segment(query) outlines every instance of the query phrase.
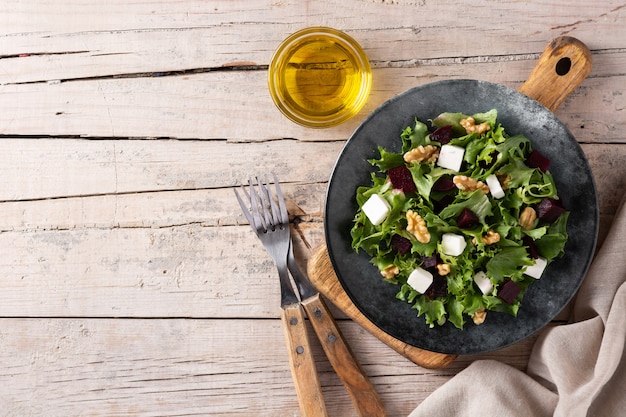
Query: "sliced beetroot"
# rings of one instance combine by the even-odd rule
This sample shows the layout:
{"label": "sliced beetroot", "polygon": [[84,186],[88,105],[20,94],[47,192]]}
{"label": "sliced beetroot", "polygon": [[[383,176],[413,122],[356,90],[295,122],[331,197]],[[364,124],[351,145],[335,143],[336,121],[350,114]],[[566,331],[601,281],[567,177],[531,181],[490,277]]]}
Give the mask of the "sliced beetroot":
{"label": "sliced beetroot", "polygon": [[435,253],[434,255],[430,256],[426,256],[422,255],[421,258],[422,264],[422,268],[426,269],[435,268],[438,263],[441,263],[441,261]]}
{"label": "sliced beetroot", "polygon": [[460,214],[457,219],[457,226],[463,229],[468,229],[472,228],[477,225],[479,220],[475,213],[468,209],[469,208],[464,208]]}
{"label": "sliced beetroot", "polygon": [[390,244],[396,249],[399,254],[403,255],[409,252],[412,246],[412,244],[410,240],[404,237],[397,234],[394,234],[391,239]]}
{"label": "sliced beetroot", "polygon": [[454,195],[447,194],[438,200],[433,199],[432,201],[434,210],[438,213],[448,206],[453,203],[455,199]]}
{"label": "sliced beetroot", "polygon": [[528,236],[524,236],[522,240],[524,245],[527,249],[527,251],[530,257],[536,260],[539,256],[538,250],[536,245],[533,240],[533,239]]}
{"label": "sliced beetroot", "polygon": [[392,184],[395,189],[399,189],[405,192],[412,192],[416,190],[416,186],[413,180],[410,170],[404,165],[402,165],[397,167],[389,169],[388,172],[389,177]]}
{"label": "sliced beetroot", "polygon": [[448,176],[442,176],[433,184],[432,189],[434,191],[440,191],[442,192],[449,191],[456,188],[456,186],[453,181],[452,177]]}
{"label": "sliced beetroot", "polygon": [[498,290],[498,297],[508,304],[512,304],[514,302],[521,290],[521,288],[518,284],[511,280],[504,283]]}
{"label": "sliced beetroot", "polygon": [[425,295],[431,298],[436,298],[443,297],[447,296],[447,280],[445,277],[435,274],[433,277],[433,281],[432,283],[425,293]]}
{"label": "sliced beetroot", "polygon": [[430,140],[438,142],[442,144],[447,144],[452,138],[452,126],[443,126],[435,130],[434,132],[430,134]]}
{"label": "sliced beetroot", "polygon": [[540,203],[536,207],[536,213],[538,218],[544,221],[551,223],[557,220],[560,215],[565,211],[560,201],[547,197],[542,199]]}
{"label": "sliced beetroot", "polygon": [[540,152],[533,150],[529,156],[526,162],[529,167],[534,168],[538,168],[544,172],[548,171],[550,160],[544,156]]}

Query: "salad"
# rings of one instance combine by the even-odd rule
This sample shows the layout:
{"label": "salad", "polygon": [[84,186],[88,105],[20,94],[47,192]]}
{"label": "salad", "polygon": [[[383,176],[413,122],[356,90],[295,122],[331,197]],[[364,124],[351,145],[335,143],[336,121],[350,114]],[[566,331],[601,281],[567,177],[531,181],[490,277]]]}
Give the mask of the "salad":
{"label": "salad", "polygon": [[562,256],[567,238],[566,225],[569,213],[561,204],[553,177],[549,170],[549,160],[532,148],[530,140],[522,135],[509,135],[497,121],[497,109],[478,114],[444,113],[430,121],[432,129],[418,119],[400,133],[401,152],[395,153],[379,147],[380,158],[368,160],[377,169],[372,173],[370,186],[360,186],[356,192],[357,210],[351,232],[353,250],[367,253],[383,279],[399,288],[395,297],[411,304],[430,326],[441,325],[448,321],[461,330],[469,319],[477,325],[488,319],[487,312],[492,311],[516,315],[527,287],[540,278],[546,266],[555,259]]}

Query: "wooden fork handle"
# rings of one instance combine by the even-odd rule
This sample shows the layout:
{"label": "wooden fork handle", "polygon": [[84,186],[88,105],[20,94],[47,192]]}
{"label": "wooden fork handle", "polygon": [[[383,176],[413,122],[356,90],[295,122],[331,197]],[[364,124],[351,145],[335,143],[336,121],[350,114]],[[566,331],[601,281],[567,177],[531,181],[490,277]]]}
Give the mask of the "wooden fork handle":
{"label": "wooden fork handle", "polygon": [[301,414],[307,417],[328,417],[316,366],[314,360],[306,327],[304,312],[300,303],[288,305],[282,308],[281,317],[288,350],[291,371],[299,402]]}
{"label": "wooden fork handle", "polygon": [[379,396],[351,351],[326,304],[319,293],[302,301],[303,306],[329,361],[344,385],[351,399],[358,416],[363,417],[386,417],[386,412]]}

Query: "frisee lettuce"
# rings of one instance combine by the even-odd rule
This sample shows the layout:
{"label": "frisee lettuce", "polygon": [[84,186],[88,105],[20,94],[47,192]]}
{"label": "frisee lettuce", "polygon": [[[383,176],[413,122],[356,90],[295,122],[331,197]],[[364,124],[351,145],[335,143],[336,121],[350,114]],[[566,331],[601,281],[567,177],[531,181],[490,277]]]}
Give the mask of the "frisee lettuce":
{"label": "frisee lettuce", "polygon": [[[485,134],[467,133],[461,122],[467,115],[460,113],[443,113],[431,121],[433,129],[451,125],[452,136],[449,143],[466,149],[460,173],[437,166],[435,162],[406,163],[403,158],[404,153],[419,146],[442,146],[439,142],[432,140],[430,130],[426,124],[416,119],[414,126],[408,126],[399,134],[402,145],[400,154],[378,147],[379,157],[368,161],[379,170],[371,175],[371,185],[359,187],[356,191],[356,200],[359,206],[351,231],[353,249],[358,252],[362,250],[371,257],[371,262],[380,272],[390,266],[398,266],[399,274],[385,279],[392,285],[400,286],[395,298],[412,304],[418,316],[423,316],[429,326],[443,325],[447,320],[461,330],[476,312],[489,310],[517,315],[526,288],[535,280],[524,274],[524,269],[534,263],[526,244],[529,238],[540,255],[549,262],[563,255],[567,236],[566,226],[569,212],[565,211],[553,224],[537,220],[530,229],[523,228],[518,220],[523,208],[538,204],[543,198],[559,199],[552,174],[527,165],[526,161],[533,149],[529,139],[521,135],[510,136],[497,121],[497,111],[493,109],[487,112],[471,115],[477,123],[488,123],[490,128]],[[424,267],[425,259],[437,256],[437,263],[449,265],[451,271],[445,275],[445,291],[419,293],[407,283],[408,275],[418,267]],[[505,197],[496,199],[480,190],[472,191],[433,191],[434,184],[442,178],[464,175],[483,182],[494,173],[505,185]],[[379,194],[387,200],[391,208],[386,218],[381,224],[374,226],[360,208],[374,194]],[[407,193],[393,187],[386,173],[390,168],[407,165],[416,186],[416,191]],[[406,213],[409,209],[417,212],[425,221],[431,237],[428,243],[420,243],[407,229]],[[460,256],[450,256],[443,253],[440,240],[443,233],[455,233],[463,236],[468,244]],[[510,304],[498,297],[498,288],[511,279],[522,289],[517,298]],[[493,291],[484,296],[474,283],[474,274],[484,270],[493,285]],[[457,218],[467,208],[479,219],[474,227],[463,229],[457,225]],[[401,255],[390,242],[395,234],[411,241],[411,251]],[[489,231],[498,232],[500,241],[486,245],[481,238]],[[429,271],[439,278],[438,269],[430,267]]]}

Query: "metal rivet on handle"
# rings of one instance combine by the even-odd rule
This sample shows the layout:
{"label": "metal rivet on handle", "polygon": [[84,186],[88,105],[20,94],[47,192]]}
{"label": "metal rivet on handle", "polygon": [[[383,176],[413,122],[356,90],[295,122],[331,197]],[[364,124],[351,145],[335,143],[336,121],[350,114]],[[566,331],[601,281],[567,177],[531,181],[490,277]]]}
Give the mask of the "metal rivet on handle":
{"label": "metal rivet on handle", "polygon": [[299,355],[300,354],[304,353],[304,348],[302,346],[298,346],[296,349],[296,351]]}

